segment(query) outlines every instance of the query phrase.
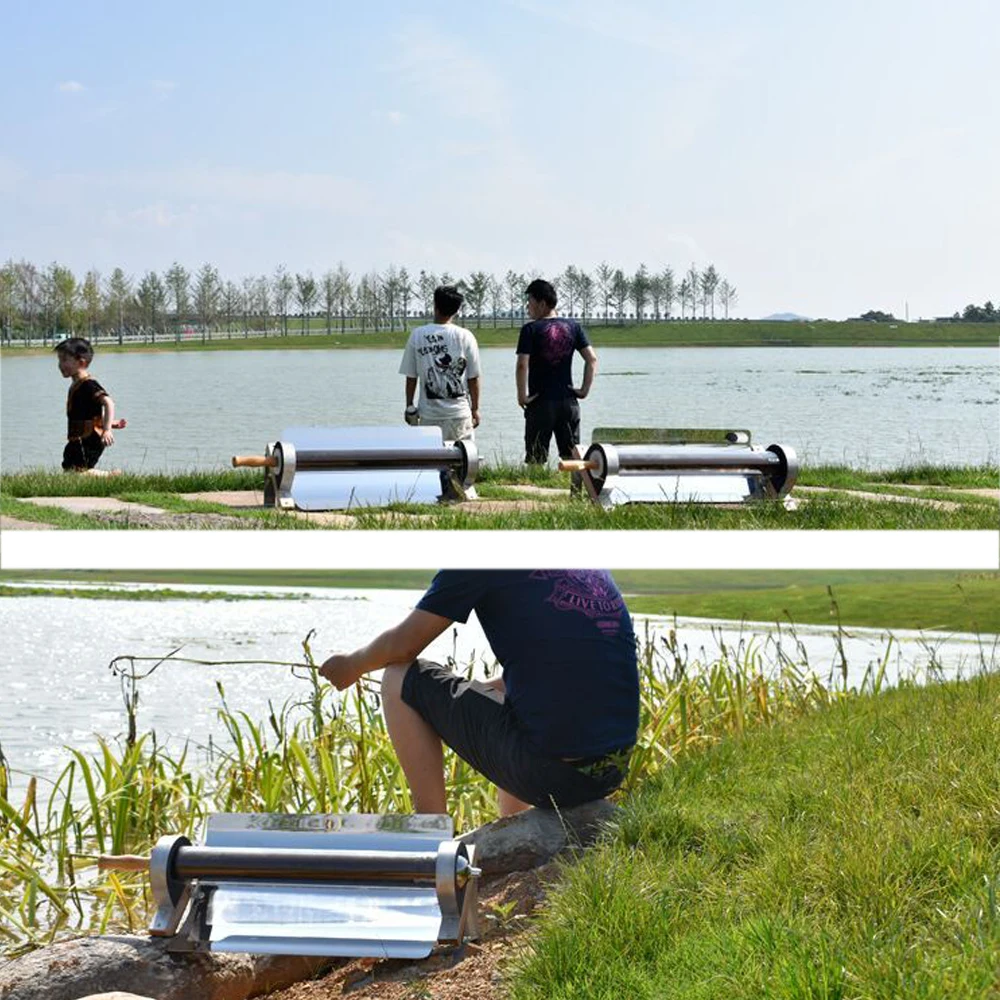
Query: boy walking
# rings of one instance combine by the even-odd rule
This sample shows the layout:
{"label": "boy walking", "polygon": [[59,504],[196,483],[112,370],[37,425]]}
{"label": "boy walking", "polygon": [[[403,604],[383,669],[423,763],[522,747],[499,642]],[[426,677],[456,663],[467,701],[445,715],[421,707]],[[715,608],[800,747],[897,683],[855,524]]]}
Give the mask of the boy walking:
{"label": "boy walking", "polygon": [[[406,376],[405,394],[406,408],[404,419],[408,422],[441,427],[444,440],[474,439],[474,428],[479,425],[479,408],[480,376],[478,346],[472,332],[451,322],[465,300],[455,286],[439,286],[434,293],[434,322],[414,329],[406,345],[399,371]],[[418,381],[420,385],[419,405],[413,405]]]}
{"label": "boy walking", "polygon": [[114,400],[88,371],[94,352],[90,342],[83,338],[72,337],[62,341],[54,349],[57,354],[60,374],[71,380],[66,407],[68,421],[67,440],[63,455],[62,470],[95,473],[94,469],[105,448],[114,444],[113,430],[125,426],[125,420],[115,421]]}

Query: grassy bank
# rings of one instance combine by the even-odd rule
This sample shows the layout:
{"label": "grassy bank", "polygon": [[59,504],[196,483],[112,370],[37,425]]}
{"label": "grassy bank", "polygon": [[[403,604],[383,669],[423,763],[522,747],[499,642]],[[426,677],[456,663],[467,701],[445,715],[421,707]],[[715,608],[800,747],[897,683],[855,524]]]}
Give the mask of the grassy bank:
{"label": "grassy bank", "polygon": [[[483,465],[476,489],[484,501],[496,501],[492,509],[487,505],[426,506],[399,504],[386,508],[359,508],[349,511],[350,527],[378,530],[390,528],[443,529],[673,529],[706,528],[729,529],[997,529],[1000,523],[996,498],[964,491],[997,489],[1000,472],[995,465],[937,467],[924,465],[874,471],[836,465],[803,470],[798,483],[801,506],[793,512],[773,503],[752,504],[731,510],[696,504],[629,505],[607,512],[592,503],[568,497],[568,475],[546,467]],[[23,498],[41,496],[105,496],[152,506],[178,516],[168,527],[210,527],[310,529],[328,527],[320,519],[272,509],[242,509],[184,494],[237,490],[262,491],[262,476],[249,470],[194,470],[184,473],[130,475],[103,478],[69,475],[42,469],[4,475],[0,483],[0,513],[64,528],[122,528],[151,526],[149,521],[127,515],[85,514],[25,504]],[[808,492],[810,487],[822,487],[822,492]],[[531,491],[538,486],[552,493]]]}
{"label": "grassy bank", "polygon": [[189,591],[173,590],[168,588],[133,590],[124,590],[98,587],[82,588],[20,585],[15,587],[0,581],[0,597],[55,597],[79,599],[133,601],[194,600],[199,602],[210,601],[263,600],[299,600],[301,595],[284,594],[276,592],[269,594],[239,594],[221,591],[200,591],[195,594]]}
{"label": "grassy bank", "polygon": [[[633,613],[803,624],[858,626],[888,629],[918,629],[1000,634],[1000,573],[937,571],[675,571],[614,569],[614,574]],[[168,589],[170,584],[193,584],[219,588],[232,585],[274,588],[275,597],[285,597],[280,587],[314,587],[424,589],[430,581],[434,570],[378,571],[123,571],[0,571],[0,596],[71,596],[146,600],[160,598],[192,599],[189,592]],[[99,584],[132,582],[166,585],[155,590],[114,591]],[[244,599],[244,595],[215,591],[200,592],[196,599]],[[30,583],[44,579],[66,581],[65,588],[31,587]],[[87,589],[71,587],[73,581],[87,584]]]}
{"label": "grassy bank", "polygon": [[[273,663],[277,678],[288,677],[289,701],[259,722],[229,708],[224,691],[225,664],[202,664],[219,677],[219,718],[226,735],[186,746],[162,746],[153,733],[143,733],[140,695],[144,679],[165,661],[119,660],[108,683],[121,685],[126,714],[122,743],[103,739],[97,755],[75,750],[61,773],[32,777],[22,798],[10,801],[6,768],[0,751],[0,953],[12,954],[81,930],[140,929],[147,918],[148,894],[142,877],[96,871],[95,856],[104,853],[146,853],[161,833],[196,834],[207,813],[222,811],[315,812],[411,812],[409,796],[386,733],[375,692],[365,684],[339,694],[317,680],[307,639],[300,654],[291,657],[305,666]],[[702,663],[675,646],[644,636],[640,644],[641,703],[640,738],[623,795],[627,795],[691,749],[714,744],[726,736],[826,708],[856,695],[818,682],[799,651],[791,649],[776,668],[765,668],[754,651],[726,651],[718,661]],[[459,829],[467,830],[497,815],[490,785],[451,753],[445,757],[450,810]],[[876,689],[882,678],[869,670],[864,685]]]}
{"label": "grassy bank", "polygon": [[513,980],[511,994],[517,1000],[572,998],[885,998],[995,998],[1000,964],[1000,678],[995,676],[838,701],[797,721],[729,736],[713,747],[686,754],[636,790],[612,839],[565,872],[565,883],[551,901]]}
{"label": "grassy bank", "polygon": [[[793,322],[738,320],[699,320],[602,325],[592,322],[584,323],[597,347],[786,346],[995,346],[1000,332],[998,324],[974,323],[898,323],[893,325],[851,321],[813,321]],[[197,337],[177,341],[171,335],[154,343],[121,345],[99,343],[99,353],[170,351],[240,350],[351,349],[390,348],[402,350],[409,333],[378,331],[340,333],[335,325],[328,335],[325,320],[312,318],[303,334],[300,321],[292,322],[288,336],[243,335],[243,331],[216,332],[204,343]],[[477,326],[475,320],[463,320],[473,331],[481,347],[511,347],[516,343],[519,326],[495,327],[488,323]],[[15,343],[2,345],[2,351],[10,356],[50,353],[51,348],[24,348]],[[410,329],[420,324],[414,320]]]}

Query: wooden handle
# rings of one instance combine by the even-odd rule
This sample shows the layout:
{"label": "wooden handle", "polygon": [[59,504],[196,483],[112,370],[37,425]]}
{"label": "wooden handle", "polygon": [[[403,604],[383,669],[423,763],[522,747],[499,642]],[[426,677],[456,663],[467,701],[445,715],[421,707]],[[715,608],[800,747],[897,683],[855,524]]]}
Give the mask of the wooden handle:
{"label": "wooden handle", "polygon": [[278,464],[278,459],[274,456],[269,457],[256,455],[251,455],[247,456],[232,456],[232,467],[239,467],[261,468],[265,467],[276,468]]}
{"label": "wooden handle", "polygon": [[561,471],[575,472],[594,471],[598,468],[598,462],[593,460],[589,461],[578,459],[567,459],[559,461],[558,468]]}
{"label": "wooden handle", "polygon": [[132,855],[109,856],[103,855],[98,857],[98,870],[136,871],[148,871],[150,858],[144,856]]}

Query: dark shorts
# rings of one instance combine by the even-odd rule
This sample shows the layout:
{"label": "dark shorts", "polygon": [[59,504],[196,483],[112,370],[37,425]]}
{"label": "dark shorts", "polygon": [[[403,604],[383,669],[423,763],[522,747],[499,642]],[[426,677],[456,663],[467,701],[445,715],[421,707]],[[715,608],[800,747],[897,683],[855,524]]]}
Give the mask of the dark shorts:
{"label": "dark shorts", "polygon": [[555,435],[558,454],[563,459],[573,457],[573,450],[580,440],[580,412],[578,399],[574,395],[559,399],[538,398],[529,403],[524,412],[525,420],[525,463],[530,464],[542,464],[547,461],[551,438]]}
{"label": "dark shorts", "polygon": [[500,694],[480,682],[466,679],[433,662],[417,659],[408,669],[402,685],[402,700],[419,714],[458,755],[497,786],[524,801],[541,808],[566,808],[605,797],[624,781],[628,750],[572,762],[548,756],[535,747],[519,725],[510,707]]}
{"label": "dark shorts", "polygon": [[93,433],[84,438],[68,441],[64,449],[62,463],[63,470],[67,471],[77,469],[91,469],[95,467],[105,448],[104,444],[99,434]]}

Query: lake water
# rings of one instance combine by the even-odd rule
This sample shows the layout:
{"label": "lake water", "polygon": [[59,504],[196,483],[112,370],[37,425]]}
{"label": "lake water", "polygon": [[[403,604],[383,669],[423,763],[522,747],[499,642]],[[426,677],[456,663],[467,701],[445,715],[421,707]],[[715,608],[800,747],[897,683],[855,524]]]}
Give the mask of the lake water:
{"label": "lake water", "polygon": [[[803,461],[883,468],[917,461],[944,464],[997,462],[1000,450],[1000,368],[997,350],[984,348],[599,348],[600,370],[592,394],[582,404],[582,439],[589,443],[594,426],[733,427],[750,429],[755,443],[791,445]],[[101,464],[138,472],[226,467],[232,454],[258,452],[290,425],[380,425],[402,422],[403,377],[398,374],[400,352],[390,350],[275,351],[99,354],[93,372],[108,388],[129,424]],[[59,464],[65,437],[65,381],[57,374],[55,358],[2,356],[2,421],[0,465],[6,471]],[[515,400],[513,349],[491,348],[481,351],[483,380],[479,445],[484,458],[520,461],[523,455],[523,418]]]}
{"label": "lake water", "polygon": [[[119,683],[107,667],[118,655],[161,656],[181,646],[180,656],[213,661],[252,660],[301,661],[301,642],[311,629],[317,630],[310,646],[318,662],[334,652],[352,650],[404,616],[420,597],[420,591],[366,590],[281,590],[297,596],[291,600],[201,601],[194,586],[191,600],[129,602],[40,596],[0,599],[0,632],[4,637],[4,653],[0,661],[0,743],[13,771],[14,788],[22,790],[30,773],[51,781],[69,757],[66,747],[94,750],[96,733],[112,739],[124,733],[125,717]],[[221,702],[215,684],[222,681],[230,709],[246,711],[253,721],[267,719],[269,699],[277,705],[307,697],[310,684],[292,676],[288,668],[257,663],[209,666],[169,662],[139,684],[138,730],[155,730],[159,741],[178,749],[185,738],[199,745],[226,740],[215,713]],[[936,663],[945,675],[975,672],[982,660],[997,661],[996,637],[895,632],[887,676],[889,680]],[[766,665],[777,661],[777,638],[773,626],[680,619],[677,639],[700,662],[716,660],[720,642],[731,648],[754,642]],[[800,627],[793,640],[786,631],[780,640],[784,654],[802,663],[796,640],[801,643],[810,666],[825,681],[839,660],[831,628]],[[493,660],[474,614],[468,624],[449,631],[433,643],[426,655],[441,660],[452,654],[463,665],[474,655],[481,668]],[[878,630],[851,629],[844,642],[852,684],[860,684],[866,670],[885,656],[888,635]],[[673,620],[637,617],[636,628],[641,636],[647,621],[654,639],[673,626]],[[254,592],[257,588],[230,588],[228,592]]]}

